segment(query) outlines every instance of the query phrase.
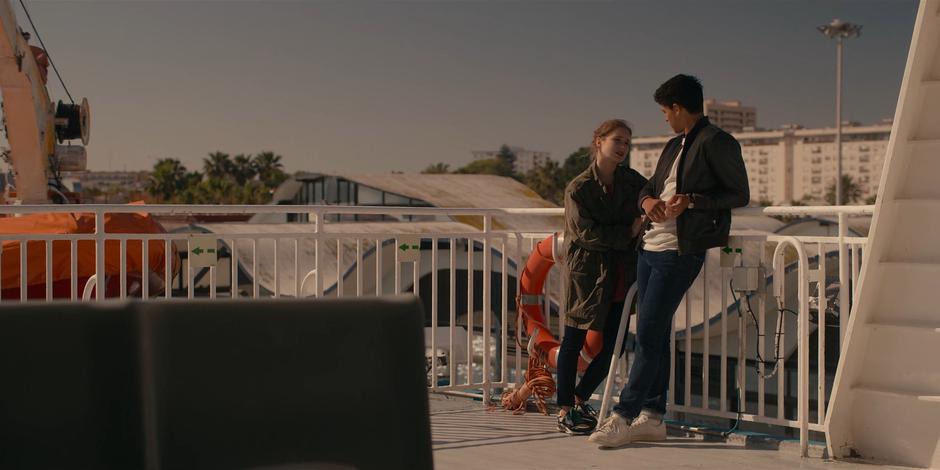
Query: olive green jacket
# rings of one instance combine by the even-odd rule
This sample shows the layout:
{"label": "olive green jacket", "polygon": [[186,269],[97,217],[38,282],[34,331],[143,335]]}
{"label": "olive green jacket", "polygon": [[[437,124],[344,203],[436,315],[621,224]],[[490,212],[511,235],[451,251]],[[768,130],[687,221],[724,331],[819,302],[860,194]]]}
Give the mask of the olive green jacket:
{"label": "olive green jacket", "polygon": [[602,330],[616,287],[617,268],[619,263],[626,263],[626,287],[632,285],[636,277],[636,242],[640,224],[634,222],[642,215],[638,205],[638,195],[648,180],[634,170],[623,166],[618,167],[614,175],[613,195],[609,196],[596,174],[596,167],[592,163],[589,168],[573,179],[565,189],[565,225],[566,265],[568,277],[566,296],[567,317],[565,325],[585,329]]}

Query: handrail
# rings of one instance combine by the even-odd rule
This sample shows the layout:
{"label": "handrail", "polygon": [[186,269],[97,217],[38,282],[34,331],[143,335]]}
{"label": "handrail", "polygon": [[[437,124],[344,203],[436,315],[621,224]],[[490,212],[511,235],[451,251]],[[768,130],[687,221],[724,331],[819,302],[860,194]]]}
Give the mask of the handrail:
{"label": "handrail", "polygon": [[[143,204],[139,205],[117,204],[91,204],[37,205],[0,205],[0,214],[49,213],[91,213],[95,212],[116,213],[128,213],[145,212],[161,214],[239,214],[316,212],[326,214],[358,214],[362,215],[381,214],[429,215],[442,214],[469,215],[534,215],[559,216],[564,214],[564,209],[559,207],[525,208],[460,208],[389,206],[307,205],[221,205],[199,204]],[[875,205],[854,205],[852,206],[772,206],[763,208],[762,212],[767,215],[833,215],[844,214],[856,216],[873,215]]]}
{"label": "handrail", "polygon": [[844,205],[840,206],[775,206],[765,207],[762,212],[767,215],[784,216],[836,216],[842,214],[857,216],[865,216],[874,214],[874,205]]}
{"label": "handrail", "polygon": [[[777,245],[774,251],[772,259],[772,267],[775,273],[782,273],[783,267],[778,261],[787,245],[792,245],[798,254],[798,297],[799,301],[798,322],[798,402],[797,407],[800,432],[800,441],[801,455],[804,457],[808,456],[809,426],[809,291],[808,258],[801,242],[796,237],[784,237]],[[783,276],[774,275],[774,295],[778,298],[778,303],[782,303],[783,291]],[[825,316],[821,315],[822,328],[825,327]]]}
{"label": "handrail", "polygon": [[603,394],[601,401],[601,405],[598,417],[598,422],[602,421],[606,418],[609,406],[619,356],[618,352],[622,350],[627,330],[629,327],[630,312],[638,287],[636,282],[630,288],[626,295],[617,336],[613,351],[614,356],[611,360]]}
{"label": "handrail", "polygon": [[555,216],[564,214],[564,208],[451,208],[429,207],[387,206],[310,205],[258,205],[156,204],[148,205],[102,204],[38,205],[0,205],[0,214],[59,213],[135,213],[144,212],[158,214],[286,214],[308,212],[313,212],[321,214],[358,215],[463,215],[474,216],[497,215],[538,215]]}

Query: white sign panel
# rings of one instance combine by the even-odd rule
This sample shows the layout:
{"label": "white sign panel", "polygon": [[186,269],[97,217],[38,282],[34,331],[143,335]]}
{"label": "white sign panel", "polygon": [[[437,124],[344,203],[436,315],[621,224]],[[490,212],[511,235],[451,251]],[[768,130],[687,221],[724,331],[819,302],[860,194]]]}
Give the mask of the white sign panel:
{"label": "white sign panel", "polygon": [[217,265],[217,256],[218,246],[217,239],[204,237],[195,237],[190,239],[189,244],[189,252],[188,254],[190,266],[194,268],[198,268],[213,267]]}
{"label": "white sign panel", "polygon": [[399,262],[418,262],[420,257],[420,237],[400,237],[396,239],[396,244]]}

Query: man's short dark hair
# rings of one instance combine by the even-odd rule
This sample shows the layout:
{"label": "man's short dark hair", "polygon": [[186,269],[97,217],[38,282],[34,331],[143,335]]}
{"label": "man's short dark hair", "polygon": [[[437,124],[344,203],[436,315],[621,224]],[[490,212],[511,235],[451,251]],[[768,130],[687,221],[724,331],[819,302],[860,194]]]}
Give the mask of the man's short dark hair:
{"label": "man's short dark hair", "polygon": [[671,78],[662,84],[654,93],[654,99],[657,104],[666,107],[670,107],[674,104],[678,104],[692,114],[701,113],[703,110],[703,89],[701,83],[698,78],[690,75],[679,74]]}

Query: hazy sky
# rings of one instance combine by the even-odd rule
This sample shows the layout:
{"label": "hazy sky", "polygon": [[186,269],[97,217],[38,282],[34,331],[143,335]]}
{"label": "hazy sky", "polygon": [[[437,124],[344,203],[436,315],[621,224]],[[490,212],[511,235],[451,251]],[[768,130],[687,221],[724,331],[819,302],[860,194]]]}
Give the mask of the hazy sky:
{"label": "hazy sky", "polygon": [[[700,76],[708,97],[741,100],[758,108],[758,125],[769,128],[792,122],[817,127],[834,121],[835,44],[814,29],[835,17],[864,25],[861,37],[846,43],[844,118],[870,123],[893,115],[918,3],[912,0],[706,1],[551,2],[521,1],[361,2],[355,1],[133,1],[25,0],[74,97],[88,96],[93,110],[92,141],[88,148],[90,169],[149,169],[157,158],[175,157],[194,170],[209,151],[220,150],[233,154],[272,150],[282,155],[288,171],[353,172],[417,171],[438,160],[458,167],[471,159],[470,150],[496,149],[502,142],[550,152],[559,160],[586,143],[599,121],[618,116],[633,122],[638,135],[663,134],[667,128],[651,96],[657,85],[678,72]],[[54,97],[65,98],[60,87],[49,80]],[[29,26],[18,7],[19,23]]]}

